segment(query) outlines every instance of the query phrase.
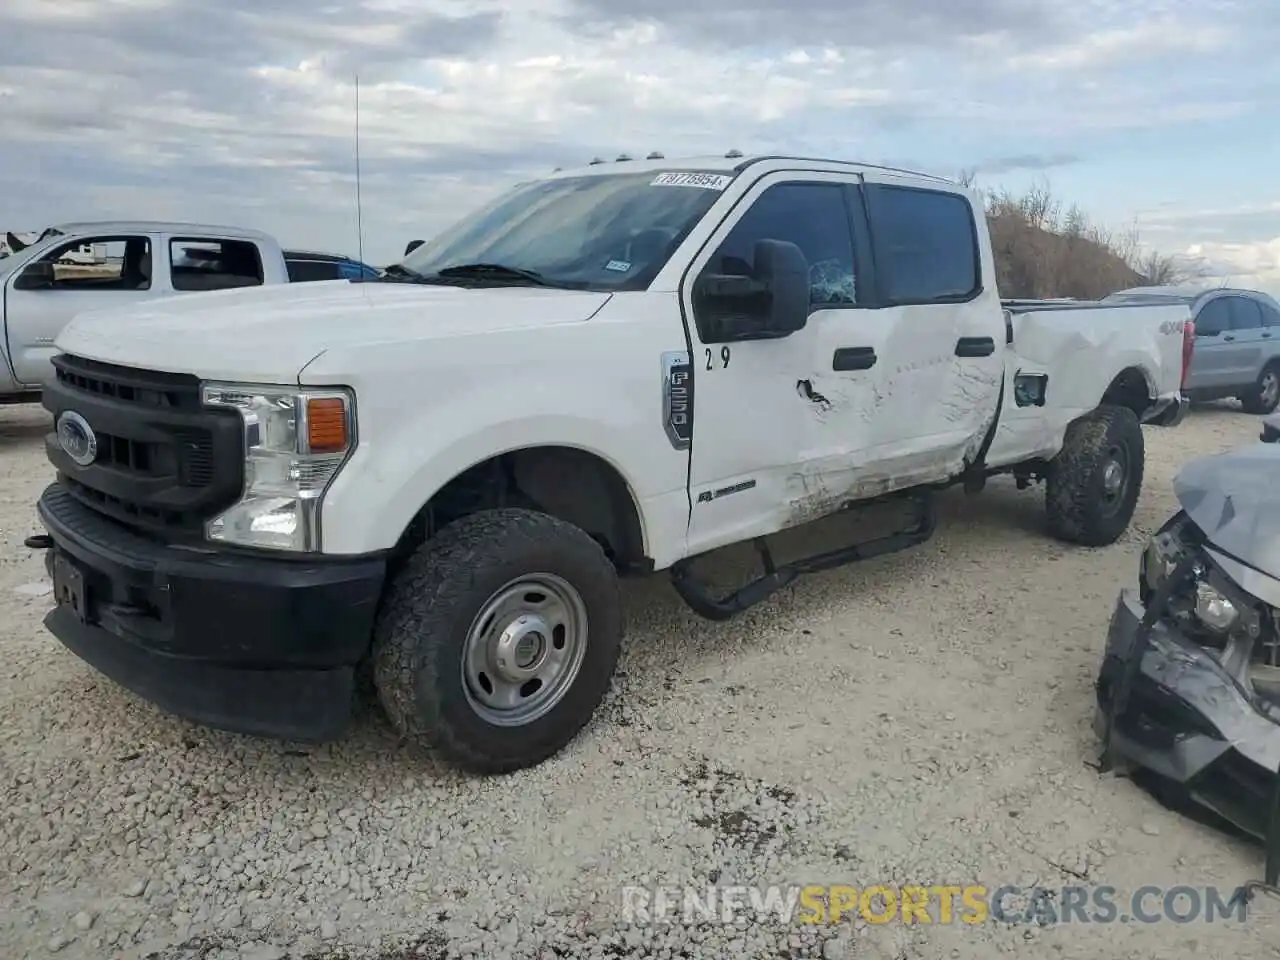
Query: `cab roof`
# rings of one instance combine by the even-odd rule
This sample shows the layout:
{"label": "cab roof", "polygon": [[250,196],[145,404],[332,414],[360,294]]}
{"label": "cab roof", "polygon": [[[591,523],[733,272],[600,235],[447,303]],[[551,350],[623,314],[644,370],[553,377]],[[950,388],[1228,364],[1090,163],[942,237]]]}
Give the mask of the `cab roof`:
{"label": "cab roof", "polygon": [[733,150],[723,155],[707,155],[669,158],[652,154],[642,158],[632,158],[625,154],[613,160],[597,159],[586,165],[555,170],[548,179],[613,174],[622,172],[707,171],[735,176],[756,165],[765,165],[767,170],[780,169],[836,170],[854,173],[869,171],[892,172],[934,183],[961,186],[954,181],[940,176],[919,171],[877,164],[811,157],[779,155],[742,155]]}

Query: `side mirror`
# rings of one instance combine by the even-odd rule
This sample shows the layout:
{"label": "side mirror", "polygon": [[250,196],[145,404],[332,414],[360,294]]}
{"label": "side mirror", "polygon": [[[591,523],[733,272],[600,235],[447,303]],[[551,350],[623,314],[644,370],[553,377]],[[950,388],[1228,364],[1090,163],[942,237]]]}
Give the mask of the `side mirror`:
{"label": "side mirror", "polygon": [[404,255],[407,257],[423,244],[424,240],[416,240],[410,241],[408,245],[406,246]]}
{"label": "side mirror", "polygon": [[27,290],[46,289],[52,287],[55,280],[54,266],[50,261],[40,260],[30,264],[14,279],[14,290]]}
{"label": "side mirror", "polygon": [[802,250],[791,242],[764,239],[755,244],[750,276],[731,274],[704,274],[699,279],[694,290],[695,310],[704,317],[716,341],[777,338],[786,336],[806,326],[810,307],[809,266]]}

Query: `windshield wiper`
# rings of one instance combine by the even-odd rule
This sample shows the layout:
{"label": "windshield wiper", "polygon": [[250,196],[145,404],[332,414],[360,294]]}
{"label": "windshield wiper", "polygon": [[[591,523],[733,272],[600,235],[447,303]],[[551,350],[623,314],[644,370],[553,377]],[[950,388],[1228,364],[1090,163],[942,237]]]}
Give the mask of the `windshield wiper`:
{"label": "windshield wiper", "polygon": [[542,287],[556,287],[561,286],[535,271],[513,267],[497,263],[471,263],[446,267],[427,277],[432,280],[434,277],[484,280],[485,279],[521,281]]}
{"label": "windshield wiper", "polygon": [[420,282],[426,279],[423,275],[415,271],[400,264],[396,263],[388,266],[381,271],[378,279],[391,279],[406,280],[414,282]]}

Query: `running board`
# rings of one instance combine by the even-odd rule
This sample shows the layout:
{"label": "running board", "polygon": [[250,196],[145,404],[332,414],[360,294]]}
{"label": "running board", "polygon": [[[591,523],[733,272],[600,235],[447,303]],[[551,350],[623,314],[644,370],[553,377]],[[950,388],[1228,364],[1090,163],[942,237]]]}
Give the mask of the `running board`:
{"label": "running board", "polygon": [[917,508],[917,518],[911,526],[896,533],[794,561],[777,568],[764,537],[752,541],[764,566],[764,575],[748,583],[733,593],[717,600],[692,573],[691,564],[696,558],[688,558],[673,565],[670,574],[673,587],[689,607],[700,616],[713,621],[724,621],[759,603],[805,574],[827,570],[905,550],[928,541],[936,530],[936,509],[931,495],[911,498]]}

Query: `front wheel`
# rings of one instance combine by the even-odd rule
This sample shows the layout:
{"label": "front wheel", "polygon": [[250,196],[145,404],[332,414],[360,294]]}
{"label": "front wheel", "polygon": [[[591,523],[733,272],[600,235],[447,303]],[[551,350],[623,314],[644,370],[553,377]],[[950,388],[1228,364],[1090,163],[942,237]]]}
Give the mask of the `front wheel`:
{"label": "front wheel", "polygon": [[1087,546],[1105,546],[1115,542],[1128,526],[1135,510],[1144,474],[1144,438],[1141,426],[1133,411],[1123,407],[1103,406],[1068,426],[1062,449],[1050,463],[1046,481],[1046,508],[1050,533],[1061,540]]}
{"label": "front wheel", "polygon": [[622,618],[617,575],[597,542],[575,526],[532,510],[506,509],[478,513],[455,522],[419,548],[392,582],[375,628],[373,655],[374,678],[380,700],[395,729],[467,770],[484,774],[502,773],[536,765],[563,749],[590,720],[606,691],[621,648]]}
{"label": "front wheel", "polygon": [[1265,367],[1261,372],[1256,382],[1239,397],[1244,411],[1253,414],[1267,415],[1275,411],[1280,404],[1280,364],[1273,363]]}

